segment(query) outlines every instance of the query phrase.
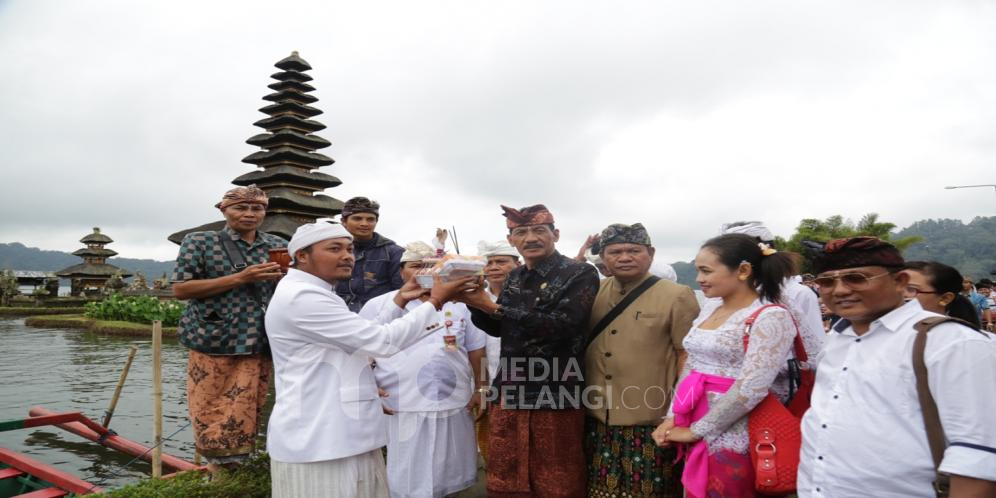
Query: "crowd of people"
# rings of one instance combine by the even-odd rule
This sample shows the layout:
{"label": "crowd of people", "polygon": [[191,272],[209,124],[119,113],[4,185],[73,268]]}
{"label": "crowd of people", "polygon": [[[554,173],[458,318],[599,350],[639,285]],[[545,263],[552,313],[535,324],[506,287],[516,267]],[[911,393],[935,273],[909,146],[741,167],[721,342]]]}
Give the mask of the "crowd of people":
{"label": "crowd of people", "polygon": [[[227,220],[223,230],[191,233],[182,242],[173,279],[175,296],[189,301],[180,326],[180,342],[191,351],[187,370],[188,402],[197,449],[213,471],[237,465],[253,452],[271,379],[277,392],[266,435],[274,497],[444,497],[476,483],[479,457],[485,462],[488,497],[748,497],[769,494],[772,481],[784,482],[802,497],[996,496],[996,425],[987,420],[996,410],[996,337],[992,337],[992,283],[973,281],[941,262],[907,262],[894,245],[874,237],[855,237],[818,244],[808,256],[812,274],[799,276],[801,256],[775,247],[773,234],[759,222],[733,222],[702,244],[694,261],[702,298],[654,261],[655,249],[643,224],[612,224],[589,237],[575,258],[557,251],[560,234],[552,212],[541,204],[518,209],[502,206],[505,227],[495,224],[496,240],[480,242],[478,255],[487,261],[483,277],[436,278],[428,289],[415,276],[445,253],[445,239],[399,245],[376,232],[381,206],[362,196],[345,202],[339,223],[321,221],[301,225],[288,242],[259,230],[269,202],[263,190],[250,186],[229,190],[216,206]],[[758,432],[753,419],[772,406],[789,407],[799,450]],[[292,261],[288,271],[268,259],[268,250],[286,247]]]}

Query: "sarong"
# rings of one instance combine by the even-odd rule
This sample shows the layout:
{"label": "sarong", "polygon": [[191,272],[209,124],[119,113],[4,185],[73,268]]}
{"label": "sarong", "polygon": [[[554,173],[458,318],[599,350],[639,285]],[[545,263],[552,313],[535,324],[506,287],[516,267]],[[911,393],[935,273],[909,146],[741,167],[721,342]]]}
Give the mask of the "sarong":
{"label": "sarong", "polygon": [[585,415],[583,409],[545,410],[508,410],[494,404],[490,413],[489,456],[487,463],[487,490],[489,498],[564,497],[574,498],[586,496],[586,463],[583,448],[584,426]]}
{"label": "sarong", "polygon": [[436,412],[408,412],[400,411],[388,418],[387,475],[391,498],[438,498],[458,492],[476,484],[478,470],[476,441],[472,417],[466,408],[460,408]]}
{"label": "sarong", "polygon": [[[688,498],[704,498],[716,496],[727,498],[748,498],[756,496],[754,488],[755,480],[753,467],[748,454],[742,454],[725,449],[710,450],[705,440],[701,440],[691,445],[685,445],[684,451],[685,465],[682,475],[682,481]],[[678,386],[673,403],[675,427],[689,427],[708,413],[709,405],[707,392],[726,393],[734,382],[732,378],[706,374],[692,370]]]}
{"label": "sarong", "polygon": [[262,410],[266,401],[272,369],[271,359],[262,355],[234,355],[230,356],[208,355],[190,350],[187,371],[187,399],[194,432],[197,451],[211,463],[230,463],[239,461],[252,453],[260,426]]}
{"label": "sarong", "polygon": [[659,448],[651,436],[656,426],[610,426],[589,417],[586,423],[586,454],[588,458],[588,496],[594,498],[623,497],[682,498],[683,490],[680,481],[682,462],[675,463],[677,453],[675,447]]}
{"label": "sarong", "polygon": [[386,471],[381,448],[358,455],[338,459],[305,463],[285,463],[271,459],[272,498],[383,498],[388,496]]}

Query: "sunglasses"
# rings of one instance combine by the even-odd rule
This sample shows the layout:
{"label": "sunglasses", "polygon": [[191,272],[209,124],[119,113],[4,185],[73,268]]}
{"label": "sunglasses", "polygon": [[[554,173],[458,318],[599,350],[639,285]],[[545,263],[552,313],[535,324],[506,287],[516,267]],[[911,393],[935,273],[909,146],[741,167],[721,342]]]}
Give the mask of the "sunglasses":
{"label": "sunglasses", "polygon": [[812,281],[819,287],[820,291],[828,292],[834,288],[838,279],[847,287],[852,290],[862,290],[867,289],[870,285],[872,280],[886,275],[890,275],[890,272],[885,272],[871,277],[861,273],[854,272],[850,273],[839,273],[832,276],[819,276]]}

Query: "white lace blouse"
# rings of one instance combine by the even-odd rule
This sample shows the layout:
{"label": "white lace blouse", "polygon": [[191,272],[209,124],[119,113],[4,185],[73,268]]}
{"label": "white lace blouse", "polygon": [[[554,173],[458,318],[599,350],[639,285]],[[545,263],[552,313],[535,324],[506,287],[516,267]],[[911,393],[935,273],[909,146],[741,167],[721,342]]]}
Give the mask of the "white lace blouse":
{"label": "white lace blouse", "polygon": [[705,305],[682,344],[689,355],[678,383],[692,370],[707,374],[733,378],[735,382],[726,393],[708,393],[709,411],[704,417],[691,425],[691,431],[706,440],[710,454],[722,448],[743,454],[748,451],[747,414],[771,391],[785,400],[788,395],[787,361],[794,356],[791,351],[796,329],[789,312],[779,308],[770,308],[762,312],[752,327],[747,353],[742,350],[746,319],[763,304],[759,300],[734,313],[717,329],[709,330],[698,328],[723,302],[716,300]]}

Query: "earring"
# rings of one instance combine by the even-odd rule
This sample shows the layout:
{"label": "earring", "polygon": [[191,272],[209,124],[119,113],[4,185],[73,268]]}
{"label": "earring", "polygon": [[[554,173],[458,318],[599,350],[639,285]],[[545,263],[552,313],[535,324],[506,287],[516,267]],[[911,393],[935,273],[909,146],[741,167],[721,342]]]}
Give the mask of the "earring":
{"label": "earring", "polygon": [[741,281],[746,281],[748,278],[748,276],[744,275],[739,275],[738,278]]}

